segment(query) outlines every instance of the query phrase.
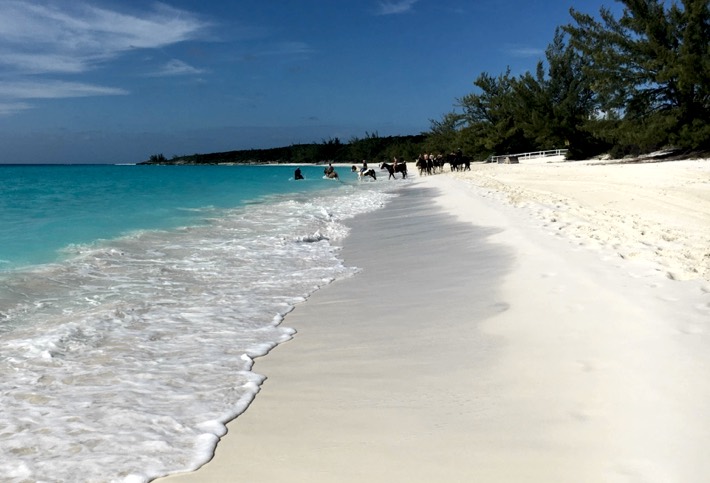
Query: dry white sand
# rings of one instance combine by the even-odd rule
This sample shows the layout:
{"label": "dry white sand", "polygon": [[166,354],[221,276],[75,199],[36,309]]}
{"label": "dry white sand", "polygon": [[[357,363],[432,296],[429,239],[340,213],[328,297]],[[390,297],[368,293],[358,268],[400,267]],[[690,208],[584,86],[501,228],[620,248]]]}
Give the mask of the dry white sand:
{"label": "dry white sand", "polygon": [[256,362],[255,370],[269,377],[252,406],[231,424],[212,461],[194,473],[171,478],[175,481],[324,482],[701,482],[710,481],[710,412],[710,284],[707,277],[710,246],[710,162],[709,161],[594,166],[582,163],[519,165],[474,165],[471,173],[438,175],[421,179],[383,210],[356,220],[342,252],[345,262],[363,268],[360,274],[322,289],[288,315],[285,323],[299,331],[295,338]]}
{"label": "dry white sand", "polygon": [[710,281],[710,159],[685,161],[636,163],[615,161],[567,162],[527,165],[505,165],[483,164],[473,165],[472,171],[453,175],[474,185],[496,193],[493,197],[498,201],[502,199],[518,207],[527,207],[532,215],[543,221],[545,226],[577,241],[582,245],[611,249],[623,258],[653,261],[672,278],[683,280],[701,278]]}

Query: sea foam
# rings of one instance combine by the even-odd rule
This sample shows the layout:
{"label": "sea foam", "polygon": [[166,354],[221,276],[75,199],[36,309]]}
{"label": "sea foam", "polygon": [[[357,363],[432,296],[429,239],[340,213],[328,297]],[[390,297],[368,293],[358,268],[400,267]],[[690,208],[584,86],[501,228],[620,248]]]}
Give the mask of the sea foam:
{"label": "sea foam", "polygon": [[165,474],[194,469],[209,460],[226,423],[248,408],[264,378],[251,370],[254,359],[294,336],[294,330],[281,325],[286,314],[318,288],[356,271],[338,259],[338,243],[348,234],[344,219],[382,207],[392,195],[392,185],[382,184],[365,187],[350,185],[329,193],[276,196],[237,209],[207,210],[203,224],[167,230],[143,230],[115,239],[68,247],[65,260],[9,274],[0,279],[0,469],[4,481],[106,481],[143,482]]}

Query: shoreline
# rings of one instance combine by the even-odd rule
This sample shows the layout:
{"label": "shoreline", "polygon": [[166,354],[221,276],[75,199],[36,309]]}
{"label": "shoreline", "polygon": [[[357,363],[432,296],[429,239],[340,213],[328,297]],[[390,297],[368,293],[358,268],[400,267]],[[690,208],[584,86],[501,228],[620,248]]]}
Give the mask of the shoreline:
{"label": "shoreline", "polygon": [[[705,239],[705,226],[687,227],[683,215],[675,216],[673,228],[682,240],[664,240],[664,231],[646,228],[643,240],[658,257],[620,256],[635,245],[638,232],[620,230],[625,224],[616,177],[630,178],[614,168],[595,190],[583,191],[585,175],[576,179],[583,166],[526,165],[492,166],[473,173],[438,175],[418,180],[390,207],[356,220],[341,252],[346,264],[362,268],[360,275],[325,286],[287,316],[287,324],[297,330],[296,337],[255,362],[254,370],[269,377],[249,409],[228,425],[229,434],[220,442],[214,459],[196,472],[165,478],[176,482],[265,481],[573,481],[592,482],[625,481],[701,482],[710,470],[703,451],[710,446],[710,418],[704,409],[710,394],[710,356],[705,353],[710,339],[710,284],[702,277],[675,278],[693,274],[670,265],[659,240],[681,246],[685,237]],[[642,211],[653,208],[655,196],[641,197],[652,175],[638,188],[635,223],[663,223]],[[694,216],[705,217],[708,180],[701,177],[692,191],[703,201]],[[677,197],[691,184],[669,194]]]}

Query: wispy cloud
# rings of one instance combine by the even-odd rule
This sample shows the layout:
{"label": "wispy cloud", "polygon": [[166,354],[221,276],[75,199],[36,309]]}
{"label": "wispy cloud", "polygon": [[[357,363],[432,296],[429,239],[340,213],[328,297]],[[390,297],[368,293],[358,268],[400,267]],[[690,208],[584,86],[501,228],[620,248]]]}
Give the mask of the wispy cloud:
{"label": "wispy cloud", "polygon": [[167,62],[157,71],[150,75],[157,77],[179,76],[186,75],[197,75],[206,72],[202,69],[198,69],[178,59],[172,59]]}
{"label": "wispy cloud", "polygon": [[99,64],[130,50],[158,48],[194,38],[205,28],[206,24],[187,12],[159,4],[150,11],[133,14],[122,13],[81,3],[66,3],[62,9],[40,2],[9,0],[0,0],[3,11],[0,23],[0,63],[24,73],[80,72],[94,68]]}
{"label": "wispy cloud", "polygon": [[33,108],[30,104],[22,102],[17,103],[0,103],[0,116],[13,114]]}
{"label": "wispy cloud", "polygon": [[283,56],[306,55],[313,53],[314,49],[304,42],[294,41],[287,41],[283,42],[280,42],[273,45],[268,49],[255,54],[261,56],[269,55],[270,56]]}
{"label": "wispy cloud", "polygon": [[[43,98],[125,94],[125,90],[82,83],[60,82],[48,79],[44,82],[28,81],[30,74],[35,80],[58,75],[78,75],[98,68],[128,52],[140,49],[155,49],[199,37],[208,25],[194,14],[162,4],[154,4],[150,10],[130,13],[104,8],[82,2],[51,2],[47,0],[0,0],[0,68],[4,82],[0,89],[0,101],[11,107],[14,100]],[[186,74],[189,70],[187,64],[168,64],[174,74],[180,70]],[[12,110],[1,109],[0,113]]]}
{"label": "wispy cloud", "polygon": [[378,2],[377,15],[388,15],[401,14],[410,11],[413,7],[419,0],[400,0],[398,1],[382,1]]}
{"label": "wispy cloud", "polygon": [[29,81],[5,82],[0,83],[0,98],[23,99],[44,99],[78,97],[84,97],[100,95],[123,95],[128,94],[128,91],[118,88],[106,87],[76,82],[70,82],[49,80],[47,81],[27,80]]}
{"label": "wispy cloud", "polygon": [[530,47],[507,47],[506,52],[513,56],[526,58],[529,57],[538,57],[544,55],[545,51],[543,49]]}

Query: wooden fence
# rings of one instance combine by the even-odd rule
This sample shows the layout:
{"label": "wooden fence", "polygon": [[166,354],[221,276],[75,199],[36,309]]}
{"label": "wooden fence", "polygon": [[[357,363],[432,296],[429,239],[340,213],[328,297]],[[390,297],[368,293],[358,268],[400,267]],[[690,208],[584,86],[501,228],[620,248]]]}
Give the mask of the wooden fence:
{"label": "wooden fence", "polygon": [[506,158],[513,159],[521,160],[535,158],[557,156],[561,156],[566,154],[568,150],[566,149],[552,149],[554,150],[536,151],[524,153],[510,154],[495,156],[491,156],[491,162],[502,163],[506,161]]}

